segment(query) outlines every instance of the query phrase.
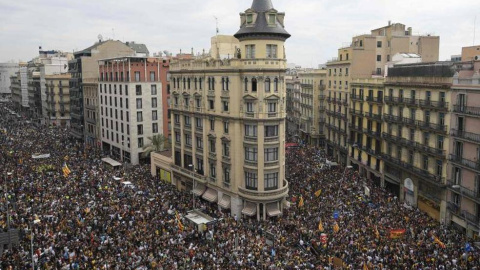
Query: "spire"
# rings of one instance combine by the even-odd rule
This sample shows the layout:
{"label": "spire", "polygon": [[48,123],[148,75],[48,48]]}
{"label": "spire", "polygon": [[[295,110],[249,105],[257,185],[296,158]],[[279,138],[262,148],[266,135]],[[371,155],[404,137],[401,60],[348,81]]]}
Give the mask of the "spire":
{"label": "spire", "polygon": [[251,8],[257,12],[264,12],[268,10],[273,9],[273,6],[271,0],[253,0],[253,2]]}

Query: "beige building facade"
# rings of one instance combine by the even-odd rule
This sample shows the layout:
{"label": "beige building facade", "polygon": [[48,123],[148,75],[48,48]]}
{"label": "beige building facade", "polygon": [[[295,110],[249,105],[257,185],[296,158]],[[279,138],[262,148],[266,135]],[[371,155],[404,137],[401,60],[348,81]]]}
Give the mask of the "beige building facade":
{"label": "beige building facade", "polygon": [[46,75],[45,78],[46,99],[45,103],[46,103],[47,118],[45,124],[49,126],[51,125],[65,127],[70,127],[70,108],[69,85],[70,74],[58,74],[56,75]]}
{"label": "beige building facade", "polygon": [[[383,77],[385,74],[385,64],[391,61],[393,56],[398,53],[412,53],[421,55],[424,62],[438,61],[439,49],[439,36],[424,35],[422,36],[413,35],[411,28],[406,28],[402,23],[389,23],[387,26],[372,30],[370,34],[354,36],[349,46],[338,49],[338,56],[327,62],[327,109],[331,111],[326,121],[329,126],[327,133],[327,153],[343,164],[347,161],[348,151],[348,138],[351,136],[348,128],[349,122],[349,118],[348,114],[350,102],[349,95],[351,89],[349,84],[352,79],[358,79],[376,77],[376,76]],[[333,106],[337,110],[338,114],[332,113]],[[344,115],[348,117],[341,117]]]}
{"label": "beige building facade", "polygon": [[224,50],[221,54],[234,57],[218,58],[218,54],[182,59],[172,60],[170,64],[171,84],[171,104],[173,140],[172,145],[172,181],[179,189],[190,190],[196,195],[237,216],[249,216],[264,220],[269,216],[281,215],[285,199],[288,194],[288,183],[285,178],[285,124],[286,110],[285,105],[286,91],[285,82],[286,62],[284,48],[284,41],[291,36],[284,29],[284,13],[277,12],[270,1],[254,0],[251,8],[240,14],[241,18],[241,28],[234,36],[236,40],[232,46],[223,46]]}

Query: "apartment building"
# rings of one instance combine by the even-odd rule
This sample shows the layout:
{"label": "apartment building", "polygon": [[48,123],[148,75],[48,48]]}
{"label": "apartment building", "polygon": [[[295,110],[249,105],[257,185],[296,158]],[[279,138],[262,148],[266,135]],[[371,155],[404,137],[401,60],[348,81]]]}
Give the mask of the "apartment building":
{"label": "apartment building", "polygon": [[324,146],[325,140],[324,128],[325,120],[325,112],[320,109],[325,107],[325,80],[327,71],[324,69],[313,69],[311,70],[306,70],[298,73],[298,78],[300,85],[299,89],[300,93],[299,102],[298,106],[300,111],[299,124],[299,138],[304,142],[310,145],[319,146]]}
{"label": "apartment building", "polygon": [[[71,126],[70,133],[74,139],[85,141],[88,145],[101,145],[99,118],[98,111],[98,105],[95,105],[95,100],[99,100],[97,92],[98,86],[98,60],[120,56],[130,56],[135,55],[135,50],[122,42],[111,40],[104,41],[100,40],[93,45],[83,50],[74,53],[74,58],[68,62],[68,71],[71,75],[69,86],[71,105]],[[84,97],[84,89],[89,93]]]}
{"label": "apartment building", "polygon": [[300,116],[301,118],[300,109],[300,83],[296,71],[286,76],[286,110],[287,116],[286,120],[287,130],[287,134],[293,137],[298,137],[300,124]]}
{"label": "apartment building", "polygon": [[447,179],[447,152],[449,144],[448,127],[450,123],[449,105],[451,96],[450,89],[453,81],[454,67],[451,62],[439,62],[435,63],[424,63],[401,65],[389,68],[389,75],[386,80],[385,85],[386,97],[385,95],[384,131],[382,135],[384,140],[383,155],[385,179],[385,187],[395,194],[399,194],[400,198],[424,211],[437,220],[445,222],[446,203],[445,199]]}
{"label": "apartment building", "polygon": [[[327,63],[327,108],[330,112],[326,121],[329,127],[327,134],[327,153],[333,156],[342,164],[346,164],[348,153],[348,140],[350,133],[348,130],[348,116],[350,101],[349,97],[350,89],[349,83],[354,79],[370,78],[373,76],[385,76],[386,63],[392,61],[392,56],[398,53],[409,53],[420,54],[424,62],[438,61],[439,49],[439,37],[428,35],[413,35],[412,28],[406,28],[402,23],[389,23],[387,26],[372,30],[370,34],[360,35],[353,37],[349,46],[343,47],[338,49],[338,56]],[[339,114],[332,114],[335,109]]]}
{"label": "apartment building", "polygon": [[464,62],[459,63],[463,69],[456,73],[453,78],[453,83],[450,96],[453,106],[451,106],[450,131],[450,138],[449,142],[450,148],[448,170],[447,177],[448,181],[447,204],[450,214],[447,218],[451,224],[464,231],[470,237],[479,235],[480,228],[480,119],[480,46],[463,48],[461,57]]}
{"label": "apartment building", "polygon": [[349,140],[349,163],[363,176],[367,178],[372,179],[377,186],[383,186],[382,142],[384,97],[384,77],[361,79],[353,79],[351,83],[350,103]]}
{"label": "apartment building", "polygon": [[12,93],[11,92],[11,82],[10,78],[16,74],[19,70],[19,64],[17,63],[0,63],[0,95],[1,97],[8,96],[10,97]]}
{"label": "apartment building", "polygon": [[27,69],[27,63],[21,62],[19,65],[19,70],[15,74],[10,77],[11,83],[10,87],[12,95],[12,101],[17,111],[28,111],[28,92]]}
{"label": "apartment building", "polygon": [[107,152],[114,158],[136,165],[142,160],[151,158],[142,156],[144,146],[149,144],[152,136],[163,133],[162,84],[160,74],[164,73],[163,59],[150,57],[127,56],[99,60],[98,102],[100,109],[99,113],[101,133],[102,149]]}
{"label": "apartment building", "polygon": [[45,124],[49,126],[51,125],[65,127],[70,127],[70,109],[69,86],[70,74],[64,73],[65,74],[45,75],[46,100],[46,104],[47,118]]}
{"label": "apartment building", "polygon": [[[172,86],[171,101],[173,139],[172,152],[172,183],[181,189],[190,190],[197,196],[218,205],[223,210],[238,216],[250,216],[261,219],[282,214],[284,200],[288,193],[288,183],[285,178],[285,141],[286,95],[285,76],[287,65],[284,48],[284,43],[290,36],[284,28],[284,14],[274,9],[270,0],[254,0],[251,7],[240,14],[241,20],[240,30],[233,37],[225,38],[231,42],[231,46],[221,46],[229,53],[213,53],[209,56],[192,57],[192,59],[173,59],[170,64]],[[212,53],[217,46],[212,42]]]}

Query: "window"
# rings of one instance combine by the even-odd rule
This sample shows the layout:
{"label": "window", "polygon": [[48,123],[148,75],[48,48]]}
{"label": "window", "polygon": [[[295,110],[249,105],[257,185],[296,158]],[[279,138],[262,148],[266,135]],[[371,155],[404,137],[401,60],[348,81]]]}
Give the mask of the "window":
{"label": "window", "polygon": [[440,177],[442,176],[443,170],[443,164],[442,160],[437,160],[436,175]]}
{"label": "window", "polygon": [[201,137],[197,136],[196,137],[196,148],[201,149],[203,149],[203,139]]}
{"label": "window", "polygon": [[222,155],[226,157],[229,157],[230,155],[229,147],[229,143],[227,142],[223,142],[222,145]]}
{"label": "window", "polygon": [[244,91],[247,92],[248,92],[248,78],[245,78],[244,81]]}
{"label": "window", "polygon": [[158,133],[158,123],[152,123],[152,133]]}
{"label": "window", "polygon": [[135,74],[135,81],[138,82],[140,81],[140,72],[137,71],[133,74]]}
{"label": "window", "polygon": [[199,78],[199,88],[201,91],[203,86],[202,85],[202,78]]}
{"label": "window", "polygon": [[138,147],[140,148],[144,146],[143,138],[138,138]]}
{"label": "window", "polygon": [[268,21],[269,24],[275,24],[276,22],[276,18],[275,14],[269,14],[268,17],[269,20]]}
{"label": "window", "polygon": [[257,137],[257,126],[255,125],[245,125],[245,136],[250,137]]}
{"label": "window", "polygon": [[246,45],[246,58],[249,59],[255,59],[255,45]]}
{"label": "window", "polygon": [[210,99],[208,100],[209,104],[209,110],[214,110],[214,100],[212,99]]}
{"label": "window", "polygon": [[137,125],[137,134],[139,135],[143,135],[143,125]]}
{"label": "window", "polygon": [[198,108],[202,107],[201,106],[201,102],[200,98],[196,98],[195,101],[197,109]]}
{"label": "window", "polygon": [[142,109],[142,99],[141,98],[137,98],[136,101],[136,108],[138,109]]}
{"label": "window", "polygon": [[157,95],[157,89],[156,85],[151,85],[151,95]]}
{"label": "window", "polygon": [[272,58],[276,59],[277,57],[277,45],[267,44],[266,46],[267,58]]}
{"label": "window", "polygon": [[265,80],[265,92],[269,92],[271,91],[270,86],[271,86],[271,82],[269,78],[268,78],[266,79]]}
{"label": "window", "polygon": [[212,162],[210,164],[209,162],[209,167],[210,177],[212,178],[216,178],[216,164]]}
{"label": "window", "polygon": [[180,116],[176,114],[174,114],[174,123],[176,124],[180,124]]}
{"label": "window", "polygon": [[428,170],[428,161],[429,159],[427,155],[424,155],[423,158],[423,168],[424,170]]}
{"label": "window", "polygon": [[189,77],[187,80],[187,87],[190,91],[191,87],[191,80]]}
{"label": "window", "polygon": [[253,113],[254,111],[254,109],[253,102],[246,102],[246,111],[250,113]]}
{"label": "window", "polygon": [[224,126],[224,133],[228,134],[229,130],[229,123],[226,121],[223,122]]}
{"label": "window", "polygon": [[267,148],[264,150],[265,154],[265,161],[267,162],[278,161],[278,147],[274,147],[276,148]]}
{"label": "window", "polygon": [[252,147],[245,147],[245,160],[248,161],[256,162],[258,160],[257,149],[258,148]]}
{"label": "window", "polygon": [[191,146],[192,144],[192,138],[190,134],[185,134],[185,145],[187,146]]}
{"label": "window", "polygon": [[174,105],[179,105],[179,99],[176,95],[174,98]]}
{"label": "window", "polygon": [[143,114],[140,110],[138,113],[137,111],[137,122],[142,122],[143,120]]}
{"label": "window", "polygon": [[250,24],[253,22],[253,14],[247,14],[246,19],[246,21],[249,25]]}
{"label": "window", "polygon": [[274,92],[278,92],[278,78],[275,78],[274,81]]}
{"label": "window", "polygon": [[277,109],[277,103],[275,102],[269,102],[268,105],[268,112],[271,113],[275,113],[277,112],[276,107]]}
{"label": "window", "polygon": [[157,108],[157,98],[156,97],[151,99],[153,100],[151,101],[152,103],[152,108]]}
{"label": "window", "polygon": [[136,95],[142,95],[142,89],[141,85],[136,85]]}
{"label": "window", "polygon": [[252,80],[252,92],[257,92],[257,80],[258,79],[254,78]]}
{"label": "window", "polygon": [[227,77],[222,77],[222,90],[225,91],[229,91],[229,78]]}
{"label": "window", "polygon": [[128,96],[128,85],[125,85],[125,95]]}
{"label": "window", "polygon": [[150,73],[150,81],[155,81],[155,73],[156,72],[152,71]]}
{"label": "window", "polygon": [[228,112],[229,110],[229,102],[227,101],[222,101],[223,105],[223,110],[224,112]]}
{"label": "window", "polygon": [[127,110],[126,115],[126,121],[129,122],[129,113]]}
{"label": "window", "polygon": [[278,135],[278,125],[274,125],[270,126],[265,126],[265,137],[277,137]]}
{"label": "window", "polygon": [[229,184],[230,182],[230,168],[228,167],[223,167],[223,179],[224,183]]}
{"label": "window", "polygon": [[278,172],[274,172],[276,173],[268,173],[264,175],[264,178],[265,190],[271,190],[278,189]]}
{"label": "window", "polygon": [[215,153],[216,151],[215,143],[215,139],[209,139],[209,152],[211,153]]}
{"label": "window", "polygon": [[257,190],[258,183],[256,182],[258,181],[257,177],[257,173],[253,172],[249,172],[245,171],[245,185],[246,189],[253,190]]}
{"label": "window", "polygon": [[377,41],[377,48],[381,48],[382,46],[382,41]]}
{"label": "window", "polygon": [[381,55],[377,55],[377,62],[380,62],[381,60]]}
{"label": "window", "polygon": [[158,120],[158,115],[156,110],[155,110],[153,111],[152,112],[152,120],[155,120],[153,121]]}
{"label": "window", "polygon": [[215,127],[215,120],[214,119],[210,119],[210,130],[213,131],[214,131]]}
{"label": "window", "polygon": [[175,130],[175,142],[180,143],[180,132],[176,132]]}
{"label": "window", "polygon": [[437,139],[437,147],[438,149],[442,149],[443,151],[444,146],[443,148],[444,142],[444,137],[442,136],[438,136]]}
{"label": "window", "polygon": [[189,116],[184,116],[184,123],[186,127],[190,127],[191,125],[191,120]]}

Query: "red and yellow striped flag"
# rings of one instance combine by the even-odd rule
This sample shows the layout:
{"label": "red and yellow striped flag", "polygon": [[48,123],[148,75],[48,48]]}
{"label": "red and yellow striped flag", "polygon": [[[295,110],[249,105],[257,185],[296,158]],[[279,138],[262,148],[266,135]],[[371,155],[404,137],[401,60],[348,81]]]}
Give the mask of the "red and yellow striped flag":
{"label": "red and yellow striped flag", "polygon": [[334,232],[337,233],[339,230],[340,229],[338,224],[336,221],[333,227]]}
{"label": "red and yellow striped flag", "polygon": [[320,219],[318,226],[318,230],[321,232],[325,231],[324,230],[323,225],[321,220]]}
{"label": "red and yellow striped flag", "polygon": [[299,207],[303,207],[304,205],[304,203],[303,196],[300,196],[300,200],[298,206]]}

